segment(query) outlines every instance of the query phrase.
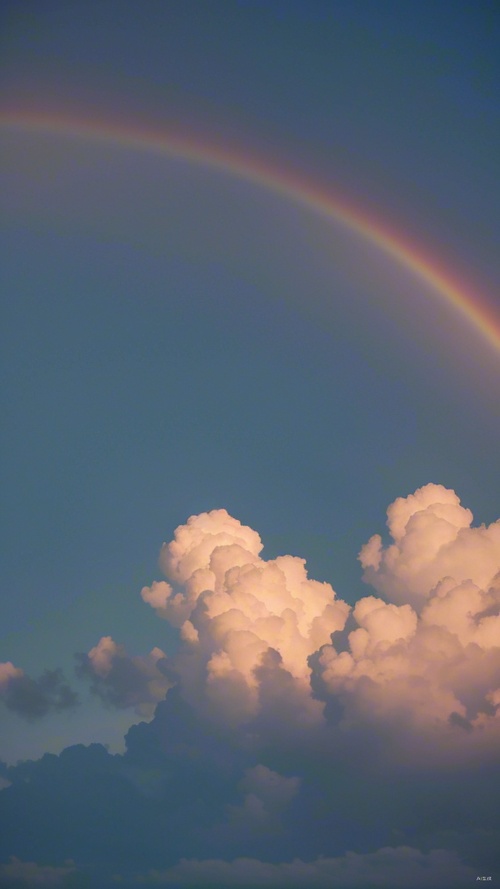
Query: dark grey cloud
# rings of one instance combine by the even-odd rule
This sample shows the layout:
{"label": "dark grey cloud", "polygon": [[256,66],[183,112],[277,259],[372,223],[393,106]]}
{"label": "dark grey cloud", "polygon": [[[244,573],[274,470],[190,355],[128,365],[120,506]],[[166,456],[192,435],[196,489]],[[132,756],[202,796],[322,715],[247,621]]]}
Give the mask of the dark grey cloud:
{"label": "dark grey cloud", "polygon": [[40,718],[51,712],[59,712],[74,708],[79,704],[78,695],[67,683],[61,669],[57,668],[53,670],[45,670],[38,679],[34,679],[20,671],[9,677],[3,686],[0,699],[8,709],[23,717],[31,720]]}
{"label": "dark grey cloud", "polygon": [[96,646],[88,653],[76,653],[76,673],[78,677],[90,681],[91,692],[98,697],[108,706],[119,708],[132,708],[141,716],[152,716],[157,703],[165,697],[166,691],[173,685],[169,678],[168,661],[164,653],[159,649],[154,649],[146,656],[130,656],[123,645],[119,645],[109,636],[101,638]]}

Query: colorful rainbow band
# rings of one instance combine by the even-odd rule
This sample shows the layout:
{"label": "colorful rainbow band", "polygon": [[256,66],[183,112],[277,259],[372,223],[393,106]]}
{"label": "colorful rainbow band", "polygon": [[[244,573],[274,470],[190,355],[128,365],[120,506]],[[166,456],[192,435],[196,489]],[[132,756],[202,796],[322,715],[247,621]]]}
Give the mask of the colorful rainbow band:
{"label": "colorful rainbow band", "polygon": [[18,131],[54,134],[121,144],[133,149],[176,157],[214,168],[267,189],[339,224],[377,247],[385,254],[419,279],[470,323],[496,352],[500,355],[500,317],[478,292],[458,281],[418,247],[407,242],[400,233],[394,233],[386,223],[382,223],[364,210],[354,206],[349,200],[330,193],[266,162],[245,157],[241,153],[210,145],[205,142],[201,145],[194,139],[172,133],[157,133],[144,130],[138,131],[126,126],[83,121],[60,115],[0,112],[0,126]]}

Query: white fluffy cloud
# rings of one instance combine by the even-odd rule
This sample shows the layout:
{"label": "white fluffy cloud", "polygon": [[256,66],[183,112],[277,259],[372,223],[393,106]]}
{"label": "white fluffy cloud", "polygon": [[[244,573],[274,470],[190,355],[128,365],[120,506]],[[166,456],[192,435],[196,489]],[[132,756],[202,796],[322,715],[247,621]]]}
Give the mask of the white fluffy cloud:
{"label": "white fluffy cloud", "polygon": [[[472,528],[472,516],[453,491],[432,483],[389,505],[387,516],[393,543],[385,547],[377,534],[360,551],[365,580],[380,594],[362,597],[353,608],[337,597],[331,585],[308,578],[304,559],[286,555],[267,561],[260,556],[263,544],[258,534],[221,509],[191,517],[161,549],[160,564],[167,578],[141,590],[142,599],[180,631],[181,647],[171,660],[157,647],[145,656],[132,657],[107,635],[86,655],[80,655],[79,673],[91,678],[93,690],[108,704],[133,708],[141,715],[151,715],[172,684],[179,681],[182,696],[203,716],[237,728],[259,717],[259,731],[291,733],[295,736],[325,727],[325,702],[335,699],[337,706],[326,712],[345,730],[367,724],[390,735],[395,745],[413,760],[432,748],[468,755],[468,751],[492,750],[500,739],[500,523]],[[0,689],[17,681],[20,673],[11,663],[0,666]],[[351,631],[342,645],[333,634],[343,630],[349,617]],[[243,808],[261,806],[250,796]],[[400,743],[402,731],[412,743]]]}
{"label": "white fluffy cloud", "polygon": [[[286,692],[302,722],[322,723],[324,706],[312,690],[311,662],[316,662],[328,694],[342,703],[344,729],[367,721],[373,726],[391,725],[395,737],[402,731],[420,731],[431,744],[466,750],[475,745],[490,750],[500,737],[500,522],[472,528],[472,513],[462,506],[455,492],[431,483],[407,497],[398,499],[388,507],[388,525],[394,543],[384,548],[380,535],[373,536],[360,552],[365,578],[384,598],[368,594],[353,608],[347,650],[337,650],[331,634],[343,629],[351,609],[328,585],[308,578],[304,560],[286,555],[267,562],[259,556],[263,545],[258,534],[221,510],[194,516],[176,530],[174,540],[162,547],[160,563],[168,579],[141,590],[143,599],[180,630],[183,646],[174,663],[189,701],[236,725],[256,715],[263,700],[261,663],[277,666],[289,676]],[[285,705],[282,693],[276,705],[281,712]],[[278,653],[270,663],[269,648]]]}
{"label": "white fluffy cloud", "polygon": [[471,529],[472,514],[461,506],[456,493],[436,485],[427,485],[405,499],[399,498],[388,509],[389,527],[395,543],[384,549],[377,534],[360,552],[366,580],[400,604],[388,603],[372,595],[358,601],[352,614],[358,626],[348,636],[348,651],[337,651],[333,645],[324,646],[320,660],[323,678],[330,692],[341,696],[346,706],[346,724],[364,719],[380,723],[388,720],[396,726],[421,730],[438,740],[443,730],[451,749],[469,747],[473,744],[493,749],[500,739],[500,574],[500,524]]}
{"label": "white fluffy cloud", "polygon": [[[472,743],[490,749],[500,738],[500,575],[500,523],[472,528],[472,513],[461,505],[455,492],[432,483],[388,506],[388,525],[394,542],[386,548],[377,534],[360,550],[365,579],[392,602],[371,594],[358,601],[352,612],[353,629],[348,635],[348,650],[337,650],[330,634],[343,629],[351,608],[335,596],[332,586],[308,578],[304,560],[286,555],[267,562],[260,557],[262,543],[258,534],[221,510],[194,516],[176,530],[174,540],[162,548],[160,562],[168,580],[142,589],[142,598],[179,629],[184,644],[176,663],[186,696],[236,725],[256,715],[262,702],[261,663],[271,664],[267,650],[274,649],[281,659],[279,666],[292,680],[293,709],[301,714],[301,722],[323,722],[323,705],[312,692],[310,656],[319,651],[318,668],[328,693],[343,703],[343,728],[366,722],[381,726],[390,723],[396,736],[404,730],[424,732],[433,744],[469,749]],[[276,707],[284,709],[282,693]]]}
{"label": "white fluffy cloud", "polygon": [[142,597],[163,617],[178,627],[190,656],[177,662],[186,688],[201,684],[213,707],[235,723],[256,712],[258,705],[258,680],[255,671],[269,647],[281,655],[283,668],[293,676],[298,694],[310,695],[310,669],[307,658],[330,640],[331,633],[344,627],[350,606],[337,599],[331,585],[308,579],[304,559],[284,555],[268,562],[259,557],[262,543],[258,534],[232,517],[223,509],[193,517],[176,531],[174,540],[162,548],[160,563],[170,583],[161,582],[142,589]]}
{"label": "white fluffy cloud", "polygon": [[405,498],[397,498],[387,509],[387,524],[394,543],[384,548],[380,534],[373,535],[360,551],[360,559],[364,572],[364,580],[396,604],[409,603],[420,609],[443,579],[450,577],[458,584],[469,580],[481,589],[486,589],[492,584],[494,576],[500,571],[500,520],[488,526],[471,527],[473,516],[469,509],[462,507],[459,498],[454,491],[435,484],[428,484]]}

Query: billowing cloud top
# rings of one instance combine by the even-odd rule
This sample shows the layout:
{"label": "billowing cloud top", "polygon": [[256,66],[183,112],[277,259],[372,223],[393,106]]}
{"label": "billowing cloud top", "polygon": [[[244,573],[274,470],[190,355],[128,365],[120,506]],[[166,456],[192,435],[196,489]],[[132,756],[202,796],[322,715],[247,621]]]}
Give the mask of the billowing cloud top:
{"label": "billowing cloud top", "polygon": [[[348,650],[337,651],[334,645],[324,646],[320,659],[323,679],[330,693],[343,699],[347,723],[367,720],[372,724],[393,723],[401,731],[418,729],[451,756],[456,748],[469,749],[475,745],[493,750],[500,737],[500,573],[500,522],[472,529],[472,513],[462,507],[455,493],[439,485],[429,484],[406,498],[399,498],[388,508],[388,524],[394,543],[385,548],[377,534],[361,549],[360,559],[365,570],[364,579],[393,602],[370,596],[358,601],[352,613],[356,625],[348,637]],[[410,744],[411,755],[416,755],[417,744]]]}
{"label": "billowing cloud top", "polygon": [[142,589],[142,597],[162,616],[179,627],[185,647],[176,664],[186,696],[199,705],[205,703],[234,724],[256,714],[263,696],[261,664],[270,648],[279,654],[281,669],[289,674],[305,720],[324,721],[324,707],[314,675],[323,682],[324,700],[334,699],[341,706],[343,730],[358,725],[391,726],[391,734],[408,757],[430,749],[416,743],[401,745],[401,733],[420,733],[433,748],[463,757],[470,748],[492,749],[500,736],[500,523],[472,528],[472,513],[461,505],[456,492],[431,483],[407,497],[398,499],[388,508],[388,526],[393,542],[385,548],[379,535],[373,536],[360,552],[365,579],[385,598],[370,595],[358,601],[352,612],[348,646],[337,648],[333,634],[343,629],[351,608],[336,596],[331,586],[308,578],[303,560],[287,555],[267,562],[259,556],[262,544],[258,534],[221,510],[195,516],[177,530],[173,541],[162,548],[160,562],[168,580]]}
{"label": "billowing cloud top", "polygon": [[[450,761],[493,750],[500,739],[500,521],[488,526],[472,527],[472,512],[462,506],[456,492],[430,483],[404,498],[398,498],[388,507],[388,527],[393,542],[385,547],[377,533],[362,547],[360,557],[365,579],[380,595],[366,595],[352,608],[337,597],[331,585],[308,578],[304,559],[286,555],[267,561],[260,556],[263,545],[258,533],[221,509],[191,517],[160,550],[160,565],[167,578],[142,589],[142,599],[180,631],[181,647],[173,659],[155,647],[149,655],[132,657],[110,637],[103,637],[87,655],[80,655],[79,675],[91,678],[93,691],[108,704],[133,708],[142,716],[152,716],[156,705],[175,683],[198,714],[237,728],[261,717],[259,732],[274,720],[295,733],[305,726],[330,733],[330,744],[339,743],[330,732],[366,730],[388,733],[387,753],[412,760],[446,755]],[[6,663],[0,673],[0,683],[13,685],[19,671]]]}
{"label": "billowing cloud top", "polygon": [[360,552],[360,560],[364,570],[364,580],[395,603],[409,603],[420,609],[433,592],[440,581],[449,576],[457,583],[469,581],[484,589],[491,585],[494,575],[500,571],[500,520],[488,526],[471,527],[473,517],[471,511],[461,506],[460,499],[454,491],[435,484],[428,484],[405,498],[397,498],[387,509],[387,525],[394,542],[384,549],[380,534],[373,535]]}
{"label": "billowing cloud top", "polygon": [[331,633],[343,629],[350,607],[337,598],[331,585],[308,579],[304,559],[284,555],[268,562],[259,557],[262,543],[258,534],[232,517],[223,509],[193,517],[176,531],[174,540],[162,548],[160,563],[170,583],[162,582],[143,588],[141,595],[161,616],[180,627],[181,635],[191,655],[178,661],[184,684],[192,693],[204,673],[205,690],[214,706],[233,722],[255,712],[258,705],[258,678],[256,670],[269,648],[280,654],[284,669],[290,673],[299,691],[309,694],[311,669],[307,659],[330,639]]}

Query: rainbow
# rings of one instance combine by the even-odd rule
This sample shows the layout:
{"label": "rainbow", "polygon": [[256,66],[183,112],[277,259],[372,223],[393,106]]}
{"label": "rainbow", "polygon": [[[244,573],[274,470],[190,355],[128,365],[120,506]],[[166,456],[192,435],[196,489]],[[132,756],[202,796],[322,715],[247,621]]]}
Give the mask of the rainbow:
{"label": "rainbow", "polygon": [[433,293],[466,319],[496,353],[500,355],[500,315],[476,289],[456,277],[422,249],[373,215],[344,196],[327,191],[292,172],[281,169],[277,164],[246,156],[241,152],[215,145],[171,132],[160,132],[126,125],[82,120],[59,114],[0,112],[0,127],[28,133],[40,133],[119,144],[132,149],[178,158],[217,169],[235,177],[257,185],[341,225],[359,237],[372,244],[428,287]]}

